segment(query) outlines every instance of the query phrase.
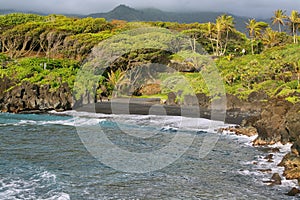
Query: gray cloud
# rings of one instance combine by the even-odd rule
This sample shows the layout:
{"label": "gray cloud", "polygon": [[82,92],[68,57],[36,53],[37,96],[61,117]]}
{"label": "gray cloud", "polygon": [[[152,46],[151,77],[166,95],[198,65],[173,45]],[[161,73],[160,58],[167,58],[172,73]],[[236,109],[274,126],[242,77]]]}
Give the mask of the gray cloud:
{"label": "gray cloud", "polygon": [[21,0],[0,0],[0,9],[11,9],[42,12],[51,13],[63,13],[86,14],[98,12],[107,12],[120,4],[124,4],[136,8],[141,8],[152,7],[167,11],[215,11],[230,12],[237,15],[257,17],[270,17],[275,9],[281,9],[286,10],[289,12],[294,9],[300,10],[300,0],[150,0],[107,0]]}

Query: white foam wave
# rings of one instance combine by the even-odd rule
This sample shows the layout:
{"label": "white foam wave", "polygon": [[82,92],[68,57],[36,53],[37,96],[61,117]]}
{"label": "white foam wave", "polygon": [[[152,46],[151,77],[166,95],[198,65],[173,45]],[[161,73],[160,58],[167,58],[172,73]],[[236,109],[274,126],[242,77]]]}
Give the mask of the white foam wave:
{"label": "white foam wave", "polygon": [[[36,173],[31,176],[22,176],[22,172],[20,176],[15,176],[13,172],[10,177],[2,178],[0,180],[0,200],[30,199],[34,199],[57,200],[57,199],[64,200],[68,200],[71,198],[68,194],[61,192],[57,184],[56,179],[56,175],[49,172],[37,169],[29,169],[31,170],[35,170]],[[41,190],[46,193],[40,194],[35,193],[37,190]],[[25,174],[27,172],[21,171]]]}
{"label": "white foam wave", "polygon": [[47,200],[70,200],[70,195],[62,192],[62,193],[56,195],[50,198],[44,199]]}
{"label": "white foam wave", "polygon": [[243,170],[239,170],[241,171],[238,171],[238,175],[239,174],[247,176],[264,176],[264,174],[262,172],[258,171]]}
{"label": "white foam wave", "polygon": [[47,124],[59,125],[74,126],[74,119],[68,119],[64,120],[56,120],[42,121],[26,120],[20,120],[19,122],[13,123],[9,123],[5,124],[6,126],[11,125],[17,126],[28,125],[49,125]]}
{"label": "white foam wave", "polygon": [[120,115],[95,113],[87,112],[80,112],[72,110],[72,111],[59,112],[51,111],[51,114],[61,115],[65,115],[74,116],[75,126],[91,125],[95,125],[104,120],[111,120],[117,123],[124,124],[135,125],[143,127],[144,126],[155,127],[159,127],[164,130],[167,126],[171,129],[198,131],[201,130],[203,131],[216,133],[218,129],[225,126],[224,122],[214,121],[208,119],[200,118],[191,118],[179,116],[167,116],[145,115],[132,115],[124,114]]}
{"label": "white foam wave", "polygon": [[[281,179],[282,184],[280,185],[276,185],[276,187],[282,187],[288,189],[299,186],[298,185],[297,180],[288,180],[283,176],[284,168],[285,167],[279,167],[278,165],[286,154],[289,152],[292,144],[288,144],[284,145],[280,143],[279,143],[272,145],[268,145],[267,148],[274,149],[279,149],[279,152],[271,152],[263,153],[263,152],[259,155],[257,155],[255,159],[251,161],[245,162],[241,162],[241,164],[249,166],[249,169],[252,168],[252,170],[247,170],[241,171],[238,173],[247,176],[252,176],[256,177],[256,181],[262,184],[271,184],[269,183],[263,183],[263,181],[269,182],[271,178],[274,173],[278,173],[281,176],[282,180]],[[265,156],[271,155],[272,153],[272,158],[270,159]],[[263,170],[267,170],[267,172],[263,172]]]}
{"label": "white foam wave", "polygon": [[166,127],[162,127],[160,130],[160,131],[167,132],[177,132],[178,130],[178,129],[173,127],[167,126]]}

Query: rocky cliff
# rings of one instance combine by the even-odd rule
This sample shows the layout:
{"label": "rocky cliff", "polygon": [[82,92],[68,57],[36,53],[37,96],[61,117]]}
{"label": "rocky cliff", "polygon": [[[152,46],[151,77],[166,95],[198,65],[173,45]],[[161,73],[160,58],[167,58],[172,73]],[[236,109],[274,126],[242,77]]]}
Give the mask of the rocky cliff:
{"label": "rocky cliff", "polygon": [[11,86],[9,78],[0,79],[2,82],[0,90],[0,110],[3,112],[10,112],[17,113],[30,111],[31,112],[41,112],[51,110],[67,110],[71,109],[73,105],[73,101],[72,94],[69,87],[67,83],[63,83],[59,88],[52,89],[49,85],[36,85],[26,81],[16,86],[12,87]]}
{"label": "rocky cliff", "polygon": [[288,143],[292,143],[291,152],[287,154],[279,165],[285,167],[284,175],[288,179],[296,179],[300,180],[300,103],[293,104],[283,99],[273,99],[268,102],[267,106],[263,107],[262,111],[259,117],[258,121],[254,122],[254,127],[257,129],[258,135],[257,139],[252,143],[255,145],[265,145],[274,144],[278,142],[284,144]]}

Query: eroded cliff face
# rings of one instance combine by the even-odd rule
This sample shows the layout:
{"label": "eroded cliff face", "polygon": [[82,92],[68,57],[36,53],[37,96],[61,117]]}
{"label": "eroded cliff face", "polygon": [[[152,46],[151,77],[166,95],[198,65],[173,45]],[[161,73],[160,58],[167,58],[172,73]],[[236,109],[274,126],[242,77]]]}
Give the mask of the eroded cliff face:
{"label": "eroded cliff face", "polygon": [[267,106],[263,108],[261,114],[260,113],[260,118],[254,125],[258,132],[258,138],[254,141],[254,145],[263,145],[274,144],[278,142],[285,144],[289,142],[290,142],[290,138],[289,133],[286,126],[287,126],[287,114],[291,109],[293,105],[293,104],[283,99],[273,99],[268,102]]}
{"label": "eroded cliff face", "polygon": [[[48,85],[42,85],[42,86],[30,83],[25,81],[18,85],[11,88],[7,87],[1,88],[0,95],[0,110],[3,112],[10,112],[17,113],[27,111],[34,111],[63,110],[70,110],[74,104],[74,101],[72,97],[72,93],[67,83],[63,83],[59,88],[53,89]],[[7,84],[8,86],[11,84]]]}
{"label": "eroded cliff face", "polygon": [[289,142],[295,143],[299,140],[300,128],[300,121],[299,123],[300,115],[299,111],[300,109],[300,104],[293,104],[283,99],[273,99],[268,102],[267,106],[263,108],[258,121],[254,123],[254,127],[258,130],[258,138],[254,141],[254,145],[263,145],[274,144],[278,142],[285,144]]}

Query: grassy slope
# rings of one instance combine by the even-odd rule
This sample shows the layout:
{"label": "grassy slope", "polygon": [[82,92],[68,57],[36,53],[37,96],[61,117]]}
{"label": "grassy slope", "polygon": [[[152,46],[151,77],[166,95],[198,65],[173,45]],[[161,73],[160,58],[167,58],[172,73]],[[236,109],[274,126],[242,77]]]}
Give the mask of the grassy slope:
{"label": "grassy slope", "polygon": [[300,88],[298,80],[300,61],[300,46],[297,44],[291,45],[269,49],[258,55],[248,55],[230,60],[223,58],[216,61],[217,65],[220,70],[226,84],[226,89],[228,93],[236,94],[242,98],[246,98],[248,94],[254,91],[259,91],[261,90],[265,92],[271,97],[285,97],[290,96],[295,92],[300,92]]}

